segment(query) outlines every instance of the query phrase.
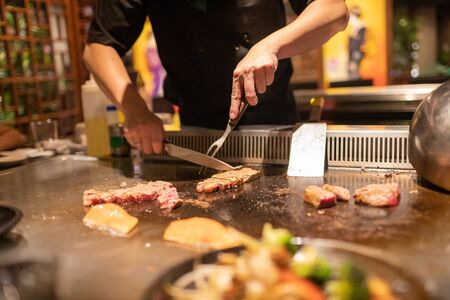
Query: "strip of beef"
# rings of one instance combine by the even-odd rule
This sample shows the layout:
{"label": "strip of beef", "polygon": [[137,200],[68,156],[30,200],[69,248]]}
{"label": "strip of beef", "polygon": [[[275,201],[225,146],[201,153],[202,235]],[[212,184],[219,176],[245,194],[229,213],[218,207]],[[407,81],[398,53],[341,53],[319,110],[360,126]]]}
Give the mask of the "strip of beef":
{"label": "strip of beef", "polygon": [[211,193],[217,191],[221,191],[233,188],[239,186],[248,181],[258,178],[260,173],[258,170],[254,170],[249,168],[243,168],[243,169],[224,172],[213,175],[212,177],[202,181],[197,184],[197,192],[202,193]]}
{"label": "strip of beef", "polygon": [[322,186],[322,188],[336,195],[337,199],[337,200],[344,201],[348,202],[351,198],[351,194],[349,190],[340,186],[326,184]]}
{"label": "strip of beef", "polygon": [[324,189],[318,186],[316,186],[310,185],[305,188],[304,193],[304,201],[314,206],[318,209],[320,209],[334,206],[336,203],[336,196],[335,194]]}
{"label": "strip of beef", "polygon": [[111,190],[104,192],[92,189],[84,191],[83,200],[83,206],[90,206],[103,203],[120,203],[131,202],[152,201],[156,200],[158,203],[161,209],[172,209],[178,205],[180,201],[179,196],[175,187],[171,183],[163,181],[151,181],[145,184],[141,183],[129,188],[124,188]]}
{"label": "strip of beef", "polygon": [[388,207],[397,205],[400,197],[400,191],[398,183],[389,183],[387,184],[373,184],[365,186],[356,190],[354,194],[354,198],[356,203],[362,203],[368,205],[380,207]]}

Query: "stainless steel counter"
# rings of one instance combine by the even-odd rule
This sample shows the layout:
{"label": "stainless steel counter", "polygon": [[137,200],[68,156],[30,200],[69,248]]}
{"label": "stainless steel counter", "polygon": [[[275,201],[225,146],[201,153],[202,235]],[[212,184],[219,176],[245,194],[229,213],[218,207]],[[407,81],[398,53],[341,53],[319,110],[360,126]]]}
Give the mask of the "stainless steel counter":
{"label": "stainless steel counter", "polygon": [[420,102],[432,91],[440,85],[438,84],[413,84],[409,85],[396,85],[380,87],[360,87],[338,88],[331,88],[324,90],[296,90],[294,93],[297,105],[297,108],[304,120],[309,115],[310,107],[309,103],[311,98],[316,97],[323,97],[325,100],[322,119],[337,124],[347,124],[353,120],[353,124],[409,124],[413,114]]}
{"label": "stainless steel counter", "polygon": [[312,97],[324,97],[327,99],[333,99],[351,102],[378,101],[382,102],[403,101],[416,101],[421,100],[432,91],[437,88],[440,84],[411,84],[409,85],[395,85],[379,87],[372,86],[370,87],[354,87],[332,88],[324,90],[296,90],[295,93],[296,98],[308,101]]}
{"label": "stainless steel counter", "polygon": [[[358,171],[329,170],[325,178],[326,182],[343,185],[351,189],[373,182],[400,182],[402,197],[399,207],[382,209],[340,203],[321,215],[312,207],[303,203],[301,191],[310,181],[286,177],[286,167],[262,167],[263,177],[236,190],[204,196],[195,194],[195,183],[198,179],[196,166],[173,162],[148,162],[134,166],[128,159],[94,162],[75,161],[62,157],[54,157],[16,168],[0,171],[0,204],[16,206],[23,211],[24,217],[14,231],[6,238],[0,240],[0,259],[2,263],[24,260],[55,260],[57,267],[56,283],[58,299],[142,299],[147,287],[167,269],[197,253],[182,246],[162,241],[162,233],[169,222],[175,219],[193,216],[208,216],[258,237],[265,222],[289,228],[295,235],[345,240],[383,250],[393,255],[399,265],[425,282],[427,289],[435,295],[436,299],[448,299],[450,292],[450,221],[450,195],[417,182],[415,174],[408,173],[398,174],[369,173]],[[90,188],[107,189],[116,187],[124,181],[130,184],[143,180],[170,180],[178,189],[182,198],[194,200],[171,212],[161,211],[153,203],[127,204],[126,209],[140,219],[137,232],[129,238],[112,237],[84,226],[81,221],[85,213],[81,200],[83,190]]]}

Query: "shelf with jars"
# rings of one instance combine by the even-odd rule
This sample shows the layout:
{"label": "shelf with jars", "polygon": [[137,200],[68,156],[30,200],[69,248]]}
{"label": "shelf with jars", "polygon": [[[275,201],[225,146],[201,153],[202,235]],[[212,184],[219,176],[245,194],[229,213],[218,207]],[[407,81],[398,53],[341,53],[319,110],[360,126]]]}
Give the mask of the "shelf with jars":
{"label": "shelf with jars", "polygon": [[75,49],[74,25],[72,8],[74,4],[72,0],[0,0],[0,123],[15,125],[22,128],[24,132],[29,132],[28,124],[32,121],[50,118],[61,119],[59,123],[66,128],[60,128],[62,133],[69,133],[81,117],[78,69],[77,53],[70,49]]}

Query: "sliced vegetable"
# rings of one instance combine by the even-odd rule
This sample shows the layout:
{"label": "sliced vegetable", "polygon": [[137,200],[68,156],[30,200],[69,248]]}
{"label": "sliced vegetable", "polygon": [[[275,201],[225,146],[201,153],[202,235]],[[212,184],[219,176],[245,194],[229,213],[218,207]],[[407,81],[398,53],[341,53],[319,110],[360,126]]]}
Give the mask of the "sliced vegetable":
{"label": "sliced vegetable", "polygon": [[236,240],[241,242],[243,246],[244,246],[250,251],[257,251],[261,249],[262,245],[259,240],[256,239],[232,227],[227,227],[230,237],[232,237]]}
{"label": "sliced vegetable", "polygon": [[291,270],[298,276],[307,278],[311,280],[320,285],[329,279],[331,272],[331,267],[328,262],[324,257],[321,257],[315,249],[310,247],[304,247],[301,252],[298,252],[294,257],[291,264]]}
{"label": "sliced vegetable", "polygon": [[367,279],[367,284],[369,288],[371,296],[371,300],[396,300],[397,298],[393,295],[391,290],[389,286],[386,282],[381,279],[377,277],[373,277],[369,276]]}
{"label": "sliced vegetable", "polygon": [[298,246],[292,243],[293,235],[286,229],[279,228],[275,229],[270,223],[266,223],[263,228],[262,237],[262,241],[265,246],[270,248],[275,247],[283,247],[287,249],[290,253],[294,254],[298,250]]}
{"label": "sliced vegetable", "polygon": [[333,300],[370,300],[370,294],[366,279],[364,272],[350,263],[344,263],[339,270],[339,279],[328,282],[326,286],[326,290],[329,296],[328,299]]}
{"label": "sliced vegetable", "polygon": [[320,287],[315,284],[311,281],[300,277],[288,270],[284,270],[280,272],[280,282],[274,290],[271,295],[270,299],[297,299],[320,300],[325,300],[325,294],[321,291]]}

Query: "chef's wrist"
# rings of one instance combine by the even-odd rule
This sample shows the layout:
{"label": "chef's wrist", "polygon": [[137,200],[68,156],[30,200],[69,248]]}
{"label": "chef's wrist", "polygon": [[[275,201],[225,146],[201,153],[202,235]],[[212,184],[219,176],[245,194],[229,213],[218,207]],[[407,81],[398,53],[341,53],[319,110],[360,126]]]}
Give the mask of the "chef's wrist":
{"label": "chef's wrist", "polygon": [[137,91],[127,91],[124,95],[119,108],[125,115],[132,114],[143,111],[148,110],[147,104],[146,104],[144,99],[141,97]]}
{"label": "chef's wrist", "polygon": [[258,43],[261,49],[263,49],[263,51],[267,53],[276,56],[278,60],[279,59],[278,57],[280,49],[280,46],[277,40],[271,35],[269,35],[269,36],[262,40]]}

